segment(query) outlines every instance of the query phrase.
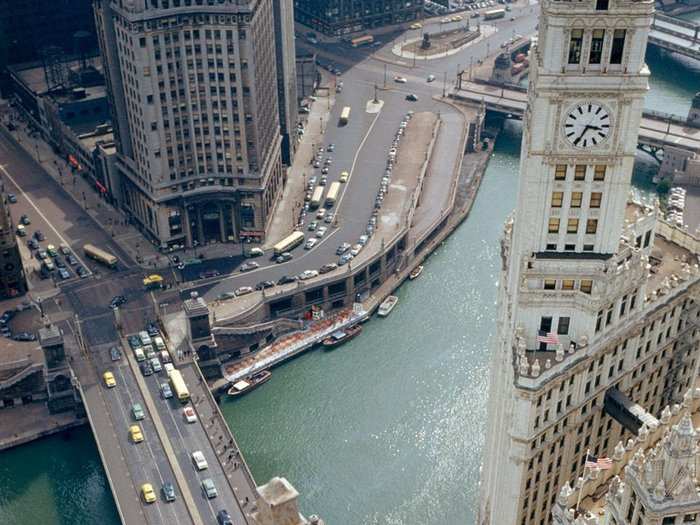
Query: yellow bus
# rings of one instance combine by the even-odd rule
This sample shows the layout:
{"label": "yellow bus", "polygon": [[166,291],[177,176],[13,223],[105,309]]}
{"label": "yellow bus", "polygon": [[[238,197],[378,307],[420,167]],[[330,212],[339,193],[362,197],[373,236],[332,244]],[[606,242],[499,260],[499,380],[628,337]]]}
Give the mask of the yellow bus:
{"label": "yellow bus", "polygon": [[374,42],[374,37],[371,35],[366,35],[362,36],[351,39],[351,45],[356,48],[363,45],[368,45]]}
{"label": "yellow bus", "polygon": [[323,195],[324,188],[320,185],[315,188],[309,205],[310,209],[315,209],[319,207],[321,203]]}
{"label": "yellow bus", "polygon": [[169,374],[170,383],[177,399],[182,403],[187,403],[190,398],[190,394],[187,388],[181,373],[178,369],[173,369]]}
{"label": "yellow bus", "polygon": [[339,121],[340,125],[345,125],[348,123],[350,116],[351,107],[349,106],[345,106],[342,111],[341,114]]}
{"label": "yellow bus", "polygon": [[111,268],[115,268],[118,263],[118,259],[113,255],[105,251],[90,244],[85,244],[83,247],[85,255],[90,258],[95,260]]}
{"label": "yellow bus", "polygon": [[294,231],[293,233],[281,241],[276,244],[273,249],[275,256],[278,256],[285,252],[287,252],[299,245],[304,241],[304,233],[300,231]]}
{"label": "yellow bus", "polygon": [[341,183],[336,181],[331,184],[328,192],[326,196],[325,205],[326,208],[331,208],[336,202],[339,194]]}

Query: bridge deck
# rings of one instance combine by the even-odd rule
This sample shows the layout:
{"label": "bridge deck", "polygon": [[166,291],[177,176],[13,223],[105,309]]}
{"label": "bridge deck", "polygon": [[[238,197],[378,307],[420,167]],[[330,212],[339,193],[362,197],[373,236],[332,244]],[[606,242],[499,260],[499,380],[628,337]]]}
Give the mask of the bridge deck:
{"label": "bridge deck", "polygon": [[686,56],[700,60],[700,42],[698,26],[683,20],[679,20],[664,16],[657,15],[654,19],[649,35],[649,43]]}
{"label": "bridge deck", "polygon": [[[453,93],[453,97],[476,103],[484,103],[489,110],[521,117],[527,105],[527,93],[519,91],[480,83],[462,81],[460,89]],[[643,116],[639,132],[639,143],[660,147],[667,146],[674,146],[692,151],[700,152],[700,129],[688,127],[674,122],[665,122],[656,117],[652,118]]]}

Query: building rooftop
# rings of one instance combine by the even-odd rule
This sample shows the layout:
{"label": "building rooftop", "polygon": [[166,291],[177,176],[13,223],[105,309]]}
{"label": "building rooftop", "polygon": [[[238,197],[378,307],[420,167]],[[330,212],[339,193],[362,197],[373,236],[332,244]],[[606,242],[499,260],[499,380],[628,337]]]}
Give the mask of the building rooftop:
{"label": "building rooftop", "polygon": [[[36,95],[43,95],[47,93],[49,89],[49,84],[47,80],[46,72],[41,62],[36,61],[32,62],[19,64],[8,66],[8,70],[18,79],[23,83],[25,87]],[[75,71],[79,68],[81,64],[79,60],[69,60],[62,64],[65,69],[67,78],[71,78],[71,71]],[[102,75],[102,64],[100,56],[89,58],[90,64],[98,74]],[[86,87],[85,88],[92,96],[96,96],[101,90],[93,88],[101,88],[102,97],[106,91],[102,82],[102,85]],[[74,81],[70,83],[77,85]]]}

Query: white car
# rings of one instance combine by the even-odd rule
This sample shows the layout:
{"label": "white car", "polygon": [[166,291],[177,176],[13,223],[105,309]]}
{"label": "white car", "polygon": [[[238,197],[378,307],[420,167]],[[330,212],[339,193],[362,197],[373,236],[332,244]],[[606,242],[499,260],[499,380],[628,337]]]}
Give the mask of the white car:
{"label": "white car", "polygon": [[304,249],[309,250],[313,248],[319,241],[320,240],[316,238],[312,238],[308,240],[307,240],[304,246]]}
{"label": "white car", "polygon": [[427,76],[427,82],[433,82],[435,79],[436,78],[435,75],[431,74]]}
{"label": "white car", "polygon": [[189,406],[183,409],[183,417],[187,423],[192,424],[190,423],[194,423],[197,421],[197,417],[195,412],[193,408]]}
{"label": "white car", "polygon": [[317,212],[316,217],[319,220],[323,220],[326,214],[326,210],[324,208],[320,208]]}
{"label": "white car", "polygon": [[327,232],[328,228],[327,226],[319,226],[316,230],[316,235],[318,238],[322,238],[325,234]]}
{"label": "white car", "polygon": [[319,275],[319,272],[316,270],[307,270],[298,275],[299,280],[306,280],[310,279]]}
{"label": "white car", "polygon": [[236,297],[248,294],[253,292],[253,288],[249,286],[242,286],[235,290]]}
{"label": "white car", "polygon": [[404,77],[399,76],[395,76],[394,79],[395,82],[404,84],[407,83],[407,79]]}
{"label": "white car", "polygon": [[358,240],[358,244],[363,247],[367,244],[368,240],[368,236],[366,235],[361,235]]}
{"label": "white car", "polygon": [[208,464],[206,460],[202,451],[193,452],[191,457],[196,469],[200,471],[204,470],[208,468]]}
{"label": "white car", "polygon": [[353,256],[353,257],[357,256],[362,249],[363,246],[362,245],[358,243],[353,246],[350,252]]}

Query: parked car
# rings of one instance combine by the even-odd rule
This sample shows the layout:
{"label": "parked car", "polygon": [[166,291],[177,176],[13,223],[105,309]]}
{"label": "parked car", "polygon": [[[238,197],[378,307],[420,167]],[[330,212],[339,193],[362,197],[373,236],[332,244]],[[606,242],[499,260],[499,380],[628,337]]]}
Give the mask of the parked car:
{"label": "parked car", "polygon": [[284,276],[279,279],[277,283],[278,285],[282,285],[295,282],[298,280],[297,276]]}
{"label": "parked car", "polygon": [[150,358],[150,363],[152,368],[155,373],[158,373],[162,371],[162,366],[158,358],[157,357],[154,357]]}
{"label": "parked car", "polygon": [[150,363],[150,361],[143,361],[140,366],[140,369],[142,373],[145,377],[149,376],[153,374],[153,369]]}
{"label": "parked car", "polygon": [[301,273],[298,275],[299,280],[306,280],[310,279],[319,275],[319,272],[316,270],[306,270]]}
{"label": "parked car", "polygon": [[328,213],[325,217],[324,221],[325,223],[330,224],[333,222],[334,218],[334,214],[332,213]]}
{"label": "parked car", "polygon": [[338,255],[341,255],[347,251],[351,248],[351,245],[348,243],[342,243],[338,248],[336,251],[337,256]]}
{"label": "parked car", "polygon": [[[310,238],[305,242],[304,247],[305,250],[309,250],[313,248],[319,241],[319,239],[317,238]],[[318,236],[318,231],[317,234]]]}
{"label": "parked car", "polygon": [[67,256],[67,255],[71,254],[70,248],[65,244],[60,244],[59,249],[59,250],[62,254]]}
{"label": "parked car", "polygon": [[16,229],[16,232],[15,232],[18,237],[25,237],[27,234],[25,227],[21,224],[19,224]]}
{"label": "parked car", "polygon": [[45,236],[44,235],[40,230],[36,230],[34,233],[34,238],[38,241],[40,242],[45,240]]}
{"label": "parked car", "polygon": [[36,336],[32,333],[28,332],[19,332],[12,337],[16,341],[20,341],[25,342],[34,341],[36,340]]}
{"label": "parked car", "polygon": [[324,274],[334,270],[337,269],[338,265],[334,263],[327,263],[322,266],[319,270],[319,274]]}
{"label": "parked car", "polygon": [[48,257],[48,255],[45,250],[41,250],[41,249],[36,252],[36,258],[40,260],[46,260]]}
{"label": "parked car", "polygon": [[353,255],[350,253],[345,253],[339,258],[338,263],[339,266],[342,266],[346,264],[351,260],[353,259]]}
{"label": "parked car", "polygon": [[30,238],[32,239],[27,240],[27,247],[31,250],[35,250],[39,248],[39,244],[37,240],[34,238]]}
{"label": "parked car", "polygon": [[136,335],[129,335],[127,339],[129,346],[133,349],[140,347],[141,347],[142,344],[140,338]]}
{"label": "parked car", "polygon": [[126,297],[122,295],[118,295],[113,297],[110,303],[110,308],[115,309],[125,304],[127,301]]}
{"label": "parked car", "polygon": [[242,272],[246,272],[254,270],[258,268],[259,268],[259,264],[256,262],[252,261],[244,264],[240,267],[240,271]]}
{"label": "parked car", "polygon": [[280,263],[282,263],[287,262],[293,258],[292,254],[288,252],[283,252],[282,254],[276,257],[275,262],[279,264]]}
{"label": "parked car", "polygon": [[67,280],[71,277],[69,272],[64,268],[59,268],[58,273],[61,279],[63,280]]}
{"label": "parked car", "polygon": [[252,287],[248,286],[243,286],[238,288],[234,291],[237,297],[251,293],[254,291]]}
{"label": "parked car", "polygon": [[339,181],[342,183],[346,183],[348,181],[349,177],[349,173],[346,171],[342,171],[340,175]]}
{"label": "parked car", "polygon": [[7,196],[8,202],[12,204],[17,203],[17,198],[15,194],[13,193],[8,193]]}
{"label": "parked car", "polygon": [[89,272],[82,266],[77,266],[75,270],[79,277],[81,278],[85,278],[89,276]]}
{"label": "parked car", "polygon": [[247,257],[256,257],[264,255],[264,251],[261,248],[257,247],[253,247],[248,250],[245,254]]}
{"label": "parked car", "polygon": [[273,287],[275,286],[275,282],[268,280],[258,282],[255,288],[257,290],[261,290]]}

